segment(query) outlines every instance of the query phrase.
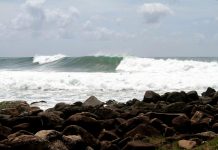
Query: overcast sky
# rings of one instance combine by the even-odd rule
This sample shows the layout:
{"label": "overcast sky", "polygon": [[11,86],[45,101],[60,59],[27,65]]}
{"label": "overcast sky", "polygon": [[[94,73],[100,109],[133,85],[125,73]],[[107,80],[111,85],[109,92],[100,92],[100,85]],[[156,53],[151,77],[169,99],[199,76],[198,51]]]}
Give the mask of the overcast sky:
{"label": "overcast sky", "polygon": [[69,56],[74,56],[102,54],[113,55],[131,55],[143,57],[192,56],[218,56],[218,0],[62,0],[0,0],[0,56],[32,56],[37,55],[51,55],[60,53]]}

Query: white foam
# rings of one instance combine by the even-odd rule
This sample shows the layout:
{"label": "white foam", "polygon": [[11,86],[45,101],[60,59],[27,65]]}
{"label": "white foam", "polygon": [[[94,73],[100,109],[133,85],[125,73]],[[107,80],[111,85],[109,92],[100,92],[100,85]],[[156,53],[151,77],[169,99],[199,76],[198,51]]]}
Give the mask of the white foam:
{"label": "white foam", "polygon": [[54,106],[55,103],[60,102],[64,102],[71,103],[79,100],[82,101],[93,95],[97,96],[100,100],[105,101],[110,99],[114,99],[123,102],[135,98],[142,99],[145,90],[153,90],[162,93],[169,91],[184,91],[197,90],[199,94],[204,91],[205,91],[208,86],[218,89],[218,63],[214,62],[183,61],[181,60],[169,59],[165,60],[161,59],[157,60],[148,58],[125,58],[117,68],[118,72],[112,73],[102,73],[68,72],[54,72],[20,71],[0,71],[0,99],[24,99],[30,102],[35,101],[44,100],[48,101],[48,107]]}
{"label": "white foam", "polygon": [[41,65],[44,64],[50,63],[56,61],[57,61],[67,56],[60,54],[56,54],[58,55],[46,56],[40,56],[36,55],[33,59],[33,63],[37,63]]}

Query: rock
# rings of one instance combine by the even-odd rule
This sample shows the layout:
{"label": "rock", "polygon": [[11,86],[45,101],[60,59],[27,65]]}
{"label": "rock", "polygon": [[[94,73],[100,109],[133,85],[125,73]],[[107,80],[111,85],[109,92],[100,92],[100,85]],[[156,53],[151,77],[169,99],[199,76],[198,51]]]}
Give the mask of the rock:
{"label": "rock", "polygon": [[34,116],[39,115],[37,114],[44,111],[38,107],[31,107],[30,109],[30,113],[28,113],[32,116]]}
{"label": "rock", "polygon": [[161,134],[157,129],[149,125],[144,124],[140,124],[137,126],[136,127],[125,134],[125,137],[134,137],[135,135],[150,136],[160,136]]}
{"label": "rock", "polygon": [[12,131],[13,130],[5,126],[1,126],[0,124],[0,141],[7,138],[8,135],[11,134]]}
{"label": "rock", "polygon": [[144,114],[150,118],[150,119],[157,118],[161,120],[163,122],[168,125],[172,124],[172,118],[173,120],[176,116],[177,117],[181,115],[185,115],[182,113],[162,113],[151,112]]}
{"label": "rock", "polygon": [[175,102],[173,103],[172,103],[168,105],[165,107],[164,108],[165,112],[170,113],[183,113],[184,111],[184,107],[185,109],[186,103],[184,102]]}
{"label": "rock", "polygon": [[87,146],[86,144],[80,135],[69,135],[67,136],[63,135],[63,141],[67,146],[69,150],[73,150],[76,149],[81,150],[85,150]]}
{"label": "rock", "polygon": [[39,137],[44,140],[51,141],[60,139],[62,136],[60,132],[53,130],[40,130],[42,131],[38,131],[35,135],[35,136]]}
{"label": "rock", "polygon": [[99,106],[103,104],[103,102],[102,102],[95,97],[96,96],[92,96],[88,98],[83,104],[83,106],[93,106],[91,107]]}
{"label": "rock", "polygon": [[33,105],[41,103],[46,103],[48,102],[41,100],[43,101],[36,101],[29,104],[32,105]]}
{"label": "rock", "polygon": [[31,135],[21,135],[14,138],[15,139],[10,139],[9,143],[12,148],[12,149],[21,150],[45,150],[47,149],[47,145],[46,141],[45,141],[38,137]]}
{"label": "rock", "polygon": [[46,128],[55,128],[62,125],[64,121],[61,117],[54,112],[42,112],[38,114],[42,119],[43,123],[43,126]]}
{"label": "rock", "polygon": [[119,150],[121,149],[117,146],[108,141],[103,141],[101,142],[100,143],[100,150]]}
{"label": "rock", "polygon": [[114,133],[110,131],[105,130],[101,130],[103,131],[101,132],[98,139],[102,141],[112,141],[118,138],[118,136]]}
{"label": "rock", "polygon": [[187,100],[187,96],[185,92],[172,92],[168,94],[166,101],[170,103],[179,102],[186,102]]}
{"label": "rock", "polygon": [[216,133],[218,133],[218,123],[214,123],[212,127],[213,131]]}
{"label": "rock", "polygon": [[11,150],[11,147],[7,145],[3,144],[0,144],[0,150]]}
{"label": "rock", "polygon": [[17,131],[22,130],[30,131],[31,132],[32,131],[31,126],[29,123],[22,123],[17,125],[16,124],[13,128],[13,131]]}
{"label": "rock", "polygon": [[178,146],[181,148],[189,150],[194,148],[197,144],[195,141],[187,140],[179,140],[178,142]]}
{"label": "rock", "polygon": [[210,103],[208,104],[215,105],[216,105],[218,101],[218,92],[215,92],[212,97],[212,99]]}
{"label": "rock", "polygon": [[142,123],[146,125],[149,123],[149,118],[147,116],[141,115],[139,115],[133,118],[129,119],[119,126],[118,130],[121,134],[124,133],[125,133],[131,130],[140,124],[142,124]]}
{"label": "rock", "polygon": [[190,127],[191,123],[189,118],[184,114],[185,115],[181,115],[177,117],[176,117],[172,120],[172,124],[175,128],[176,130],[183,133],[184,132],[186,132],[190,130]]}
{"label": "rock", "polygon": [[65,126],[70,125],[72,124],[77,125],[85,129],[89,132],[92,133],[92,134],[97,136],[100,132],[102,129],[100,122],[95,119],[91,117],[89,117],[82,115],[79,113],[80,114],[75,114],[71,116],[66,120],[64,124]]}
{"label": "rock", "polygon": [[194,115],[192,116],[191,121],[192,124],[197,124],[195,123],[201,122],[199,121],[203,118],[205,114],[204,113],[200,111],[196,111]]}
{"label": "rock", "polygon": [[148,143],[145,143],[141,141],[130,141],[132,142],[128,142],[127,145],[122,149],[125,150],[154,150],[158,147],[156,145]]}
{"label": "rock", "polygon": [[28,105],[26,101],[2,101],[4,102],[0,102],[0,114],[2,114],[14,116],[25,115],[25,114],[27,115],[29,113],[30,109],[29,103]]}
{"label": "rock", "polygon": [[126,121],[127,120],[125,120],[121,118],[117,118],[113,119],[107,119],[99,121],[101,122],[101,125],[104,129],[109,130],[116,129],[117,128]]}
{"label": "rock", "polygon": [[93,112],[93,113],[98,116],[102,119],[107,119],[116,118],[120,116],[120,113],[119,113],[115,110],[111,108],[106,107],[102,107],[98,109],[95,109]]}
{"label": "rock", "polygon": [[19,131],[9,135],[8,136],[7,138],[10,140],[12,140],[19,136],[24,135],[33,135],[33,134],[29,132],[24,130],[21,130]]}
{"label": "rock", "polygon": [[212,97],[215,92],[216,92],[215,89],[214,89],[210,87],[208,87],[206,91],[202,93],[202,96],[208,97]]}
{"label": "rock", "polygon": [[95,137],[86,130],[81,127],[74,125],[69,125],[71,126],[67,126],[63,131],[62,134],[67,136],[70,135],[80,135],[86,144],[86,145],[90,146],[94,148],[97,146],[97,141]]}
{"label": "rock", "polygon": [[189,101],[194,101],[199,99],[198,93],[195,91],[191,91],[187,93],[187,98],[188,96]]}
{"label": "rock", "polygon": [[195,134],[195,138],[196,136],[197,138],[205,140],[205,141],[210,140],[214,138],[218,137],[218,135],[215,133],[211,131],[205,131],[207,132],[203,132]]}
{"label": "rock", "polygon": [[[136,102],[140,102],[139,101],[138,99],[133,99],[126,102],[127,107],[128,106],[131,106],[135,104]],[[106,104],[107,104],[107,103],[106,102]]]}
{"label": "rock", "polygon": [[53,141],[48,144],[48,150],[68,150],[67,146],[60,140],[55,140],[57,141]]}
{"label": "rock", "polygon": [[150,103],[151,102],[155,103],[161,100],[161,96],[158,94],[152,91],[146,91],[143,99],[143,102]]}

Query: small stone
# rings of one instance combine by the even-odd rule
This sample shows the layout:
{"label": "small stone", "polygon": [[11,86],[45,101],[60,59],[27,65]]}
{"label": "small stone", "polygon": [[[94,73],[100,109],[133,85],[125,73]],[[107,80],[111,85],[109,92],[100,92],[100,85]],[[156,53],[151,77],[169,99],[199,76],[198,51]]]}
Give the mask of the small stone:
{"label": "small stone", "polygon": [[179,147],[182,148],[189,150],[194,148],[197,144],[195,141],[185,140],[179,140],[178,143]]}

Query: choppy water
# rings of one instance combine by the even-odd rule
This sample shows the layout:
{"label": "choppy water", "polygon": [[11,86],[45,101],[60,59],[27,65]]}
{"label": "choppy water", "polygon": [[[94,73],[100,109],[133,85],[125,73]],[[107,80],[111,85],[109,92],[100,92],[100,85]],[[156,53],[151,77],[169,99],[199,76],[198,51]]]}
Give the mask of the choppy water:
{"label": "choppy water", "polygon": [[45,108],[52,106],[58,102],[63,102],[72,103],[79,100],[83,101],[92,95],[94,95],[103,101],[114,99],[118,101],[124,102],[133,98],[143,99],[144,90],[153,90],[162,93],[169,91],[182,91],[197,90],[199,94],[209,86],[218,89],[218,58],[143,58],[128,56],[123,57],[109,56],[96,56],[74,57],[68,57],[58,54],[60,55],[48,56],[42,56],[15,58],[0,58],[0,99],[5,100],[26,100],[30,102],[43,100],[48,102],[44,106]]}

